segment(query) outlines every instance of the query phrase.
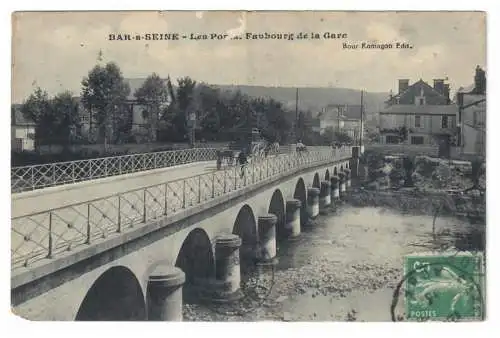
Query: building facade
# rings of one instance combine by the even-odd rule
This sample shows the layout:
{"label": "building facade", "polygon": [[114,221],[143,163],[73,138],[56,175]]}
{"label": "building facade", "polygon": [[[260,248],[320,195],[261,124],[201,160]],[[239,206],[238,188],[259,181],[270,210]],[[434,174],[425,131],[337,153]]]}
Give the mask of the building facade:
{"label": "building facade", "polygon": [[323,134],[327,128],[331,128],[336,132],[347,134],[350,137],[355,141],[359,141],[361,126],[361,115],[364,119],[364,114],[362,114],[362,105],[351,105],[343,104],[345,105],[330,104],[319,113],[316,124],[312,130]]}
{"label": "building facade", "polygon": [[35,151],[35,123],[25,118],[20,109],[21,105],[12,105],[11,112],[11,150],[16,151]]}
{"label": "building facade", "polygon": [[445,84],[443,79],[435,79],[433,87],[421,79],[410,86],[408,79],[400,79],[399,83],[398,94],[393,97],[392,93],[384,108],[379,114],[379,127],[381,136],[380,143],[386,144],[436,145],[449,148],[452,138],[456,133],[458,107],[451,102],[449,84]]}
{"label": "building facade", "polygon": [[475,73],[474,84],[465,88],[460,88],[457,92],[456,98],[459,109],[461,133],[460,134],[460,150],[462,154],[467,156],[472,155],[486,157],[486,75],[484,70],[477,66]]}

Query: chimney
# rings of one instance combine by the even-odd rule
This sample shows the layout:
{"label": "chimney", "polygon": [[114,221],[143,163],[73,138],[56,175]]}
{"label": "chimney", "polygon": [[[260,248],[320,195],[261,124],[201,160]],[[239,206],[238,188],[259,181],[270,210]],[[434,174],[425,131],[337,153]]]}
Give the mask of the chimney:
{"label": "chimney", "polygon": [[399,82],[398,94],[400,94],[408,89],[409,85],[409,79],[400,79]]}
{"label": "chimney", "polygon": [[451,101],[450,98],[450,85],[448,84],[444,84],[444,90],[443,94],[446,98],[447,105],[448,103],[449,105]]}
{"label": "chimney", "polygon": [[434,79],[434,84],[433,88],[438,92],[441,94],[445,95],[444,80],[442,79]]}
{"label": "chimney", "polygon": [[484,70],[482,70],[480,66],[476,66],[475,83],[475,87],[474,89],[475,93],[480,94],[485,94],[486,88],[486,78]]}

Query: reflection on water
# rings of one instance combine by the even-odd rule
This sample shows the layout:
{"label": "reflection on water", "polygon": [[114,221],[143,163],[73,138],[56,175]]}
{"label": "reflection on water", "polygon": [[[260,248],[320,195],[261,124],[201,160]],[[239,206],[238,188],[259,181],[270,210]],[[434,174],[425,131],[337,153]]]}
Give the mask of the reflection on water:
{"label": "reflection on water", "polygon": [[[448,250],[485,250],[485,225],[462,218],[443,216],[411,215],[380,207],[354,207],[344,204],[337,211],[318,218],[309,227],[302,229],[301,235],[293,240],[281,240],[278,244],[278,255],[279,259],[273,279],[274,287],[266,302],[253,311],[253,315],[234,317],[215,315],[202,309],[190,309],[190,319],[195,320],[338,320],[387,321],[391,319],[389,309],[394,288],[403,276],[403,259],[406,254],[425,251]],[[398,308],[399,314],[404,310]]]}

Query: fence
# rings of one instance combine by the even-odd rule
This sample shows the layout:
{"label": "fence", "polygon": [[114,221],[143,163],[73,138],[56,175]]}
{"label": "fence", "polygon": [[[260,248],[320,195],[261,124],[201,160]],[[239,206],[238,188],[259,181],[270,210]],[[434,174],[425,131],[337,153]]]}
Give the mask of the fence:
{"label": "fence", "polygon": [[199,161],[204,161],[215,160],[217,149],[213,148],[195,148],[193,149],[137,154],[100,158],[85,160],[62,162],[29,166],[15,167],[11,169],[11,192],[15,193],[24,191],[33,190],[60,185],[137,172],[167,167]]}
{"label": "fence", "polygon": [[94,200],[11,219],[11,259],[12,269],[28,266],[34,262],[55,256],[81,246],[89,245],[114,233],[120,233],[154,220],[173,215],[181,211],[221,197],[225,194],[271,179],[284,173],[289,173],[302,169],[349,158],[351,157],[351,148],[336,149],[324,148],[320,150],[316,149],[305,153],[292,153],[270,157],[251,163],[245,167],[242,175],[239,167],[234,167],[138,189]]}
{"label": "fence", "polygon": [[[90,144],[80,145],[76,144],[67,146],[57,145],[40,145],[36,151],[40,154],[58,154],[64,151],[91,153],[96,153],[102,156],[106,152],[125,152],[130,154],[135,153],[140,153],[151,152],[159,148],[165,148],[171,150],[184,150],[190,148],[189,144],[185,143],[142,143],[136,144],[131,143],[127,144],[109,144],[105,146],[104,144]],[[196,143],[194,148],[221,148],[227,146],[227,142],[212,142],[208,143]]]}

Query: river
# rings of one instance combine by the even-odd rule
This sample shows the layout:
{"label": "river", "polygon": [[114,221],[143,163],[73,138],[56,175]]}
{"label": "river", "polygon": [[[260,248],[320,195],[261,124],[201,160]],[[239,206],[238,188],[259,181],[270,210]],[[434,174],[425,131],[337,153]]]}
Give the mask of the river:
{"label": "river", "polygon": [[[193,304],[184,304],[184,321],[257,321],[262,320],[285,321],[391,321],[390,308],[395,287],[403,277],[403,259],[405,254],[434,250],[474,250],[484,248],[484,225],[472,224],[465,220],[452,217],[403,214],[395,210],[379,207],[356,207],[346,204],[315,220],[294,240],[283,240],[278,243],[278,263],[274,270],[263,273],[257,290],[253,279],[242,286],[246,296],[239,302],[222,306]],[[404,316],[404,305],[400,299],[395,312],[397,316]]]}

